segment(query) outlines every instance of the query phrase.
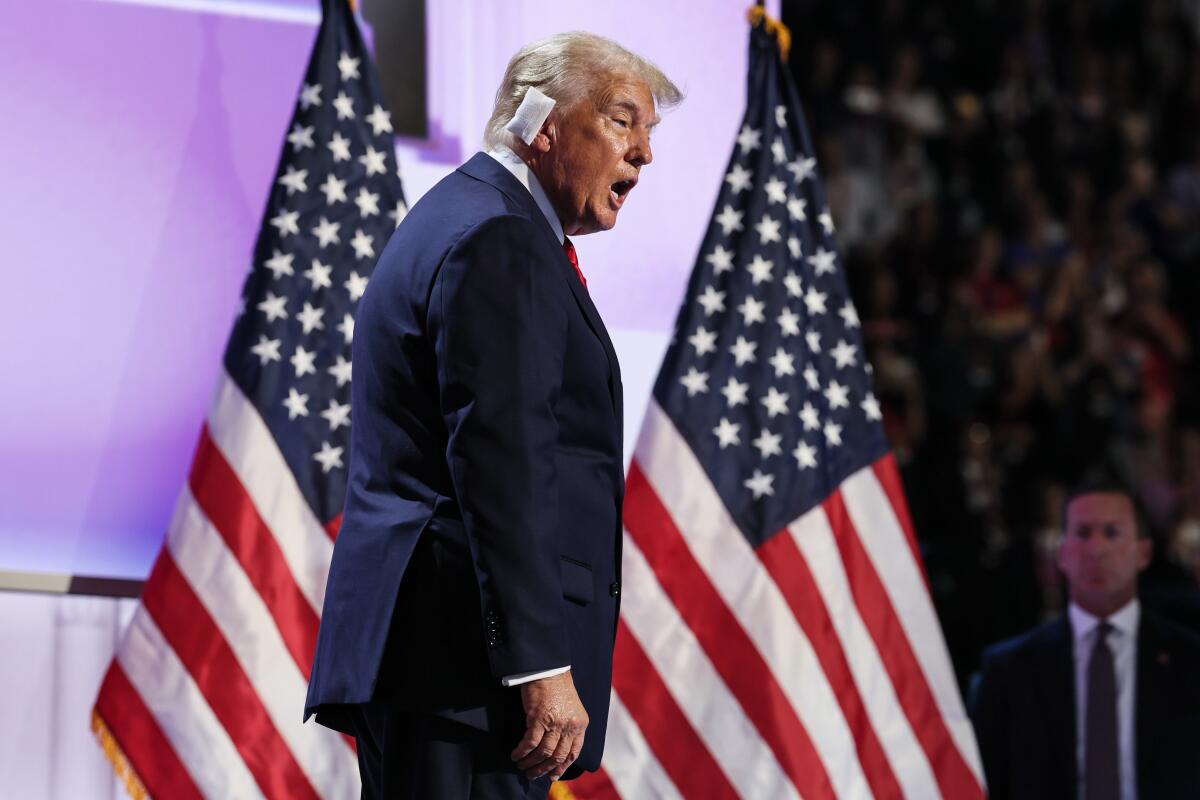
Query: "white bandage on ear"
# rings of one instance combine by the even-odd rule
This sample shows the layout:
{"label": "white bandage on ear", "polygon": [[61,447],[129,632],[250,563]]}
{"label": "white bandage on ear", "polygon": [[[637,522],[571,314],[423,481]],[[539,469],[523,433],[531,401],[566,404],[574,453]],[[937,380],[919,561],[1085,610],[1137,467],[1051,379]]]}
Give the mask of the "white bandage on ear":
{"label": "white bandage on ear", "polygon": [[547,96],[535,87],[529,87],[519,107],[513,117],[504,128],[519,138],[527,145],[531,143],[555,105],[556,101]]}

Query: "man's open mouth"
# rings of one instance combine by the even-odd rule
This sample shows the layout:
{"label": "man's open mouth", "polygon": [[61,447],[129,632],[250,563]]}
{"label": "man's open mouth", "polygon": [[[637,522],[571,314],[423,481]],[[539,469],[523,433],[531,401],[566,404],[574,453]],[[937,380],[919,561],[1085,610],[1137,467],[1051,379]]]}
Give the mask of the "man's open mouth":
{"label": "man's open mouth", "polygon": [[636,179],[614,182],[610,187],[610,191],[613,196],[614,203],[619,206],[623,203],[625,197],[632,189],[636,183]]}

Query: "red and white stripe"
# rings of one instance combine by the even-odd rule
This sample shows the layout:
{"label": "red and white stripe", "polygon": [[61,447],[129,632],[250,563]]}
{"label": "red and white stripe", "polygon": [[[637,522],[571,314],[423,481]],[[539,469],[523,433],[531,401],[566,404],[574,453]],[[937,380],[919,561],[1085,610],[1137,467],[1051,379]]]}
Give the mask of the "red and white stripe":
{"label": "red and white stripe", "polygon": [[266,425],[235,383],[223,375],[185,487],[170,525],[166,544],[144,589],[141,603],[101,689],[96,711],[150,794],[165,797],[355,798],[359,792],[358,762],[347,739],[314,723],[300,723],[333,541],[311,510]]}
{"label": "red and white stripe", "polygon": [[899,482],[890,456],[848,478],[828,500],[755,549],[741,535],[695,456],[662,409],[651,402],[627,481],[624,595],[614,674],[614,713],[610,714],[603,789],[593,791],[585,782],[576,793],[579,798],[628,797],[983,798],[981,765],[922,571]]}

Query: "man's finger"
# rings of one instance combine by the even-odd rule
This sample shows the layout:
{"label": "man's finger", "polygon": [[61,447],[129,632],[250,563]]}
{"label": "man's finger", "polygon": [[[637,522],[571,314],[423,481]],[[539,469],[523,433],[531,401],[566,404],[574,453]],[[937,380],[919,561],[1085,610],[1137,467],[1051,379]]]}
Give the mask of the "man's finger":
{"label": "man's finger", "polygon": [[583,737],[564,735],[560,740],[552,757],[552,763],[548,770],[552,780],[558,780],[574,760],[571,756],[572,752],[578,753],[577,741]]}
{"label": "man's finger", "polygon": [[535,748],[523,758],[517,762],[517,767],[524,771],[529,771],[536,766],[548,761],[552,756],[557,746],[561,736],[561,731],[551,729],[546,731]]}
{"label": "man's finger", "polygon": [[527,728],[524,736],[510,755],[512,761],[517,761],[526,757],[539,745],[546,732],[545,728],[540,722],[535,722]]}

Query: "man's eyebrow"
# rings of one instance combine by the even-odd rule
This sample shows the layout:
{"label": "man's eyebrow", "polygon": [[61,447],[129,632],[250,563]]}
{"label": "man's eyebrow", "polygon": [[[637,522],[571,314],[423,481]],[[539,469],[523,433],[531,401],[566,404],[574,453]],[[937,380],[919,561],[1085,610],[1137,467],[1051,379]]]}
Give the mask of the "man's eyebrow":
{"label": "man's eyebrow", "polygon": [[[611,107],[615,106],[627,110],[635,117],[639,115],[639,108],[634,102],[627,100],[614,100],[609,102],[608,106]],[[647,128],[652,128],[659,124],[661,119],[656,113],[653,120],[647,124]]]}

